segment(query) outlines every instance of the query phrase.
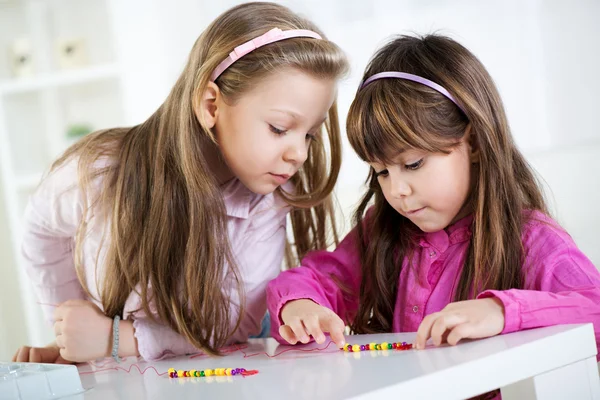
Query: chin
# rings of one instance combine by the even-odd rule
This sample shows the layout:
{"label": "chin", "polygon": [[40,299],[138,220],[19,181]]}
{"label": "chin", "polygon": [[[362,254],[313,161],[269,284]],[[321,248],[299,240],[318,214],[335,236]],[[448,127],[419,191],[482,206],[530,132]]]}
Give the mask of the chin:
{"label": "chin", "polygon": [[416,224],[419,228],[422,231],[426,233],[431,233],[439,231],[445,229],[445,226],[440,226],[439,224],[431,223],[427,223],[423,224]]}
{"label": "chin", "polygon": [[254,182],[255,183],[250,183],[242,182],[249,190],[256,194],[261,195],[265,195],[269,194],[273,192],[277,189],[278,186],[273,184],[268,184],[262,183],[262,184]]}

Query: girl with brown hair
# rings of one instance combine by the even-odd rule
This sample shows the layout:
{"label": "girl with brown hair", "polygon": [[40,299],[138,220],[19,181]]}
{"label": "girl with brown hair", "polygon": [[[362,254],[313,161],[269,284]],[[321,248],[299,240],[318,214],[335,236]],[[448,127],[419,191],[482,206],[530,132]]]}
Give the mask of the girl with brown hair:
{"label": "girl with brown hair", "polygon": [[600,342],[600,273],[564,230],[551,218],[533,172],[513,141],[500,96],[487,70],[471,52],[455,41],[437,34],[420,37],[401,36],[377,51],[368,66],[347,118],[347,133],[354,150],[370,167],[367,190],[355,214],[355,227],[333,252],[319,251],[304,258],[300,267],[284,272],[268,286],[267,293],[273,336],[288,343],[307,342],[311,336],[321,344],[326,331],[341,348],[345,324],[355,333],[417,332],[415,347],[422,350],[430,337],[435,346],[445,343],[453,345],[466,338],[481,338],[525,329],[558,324],[593,323]]}

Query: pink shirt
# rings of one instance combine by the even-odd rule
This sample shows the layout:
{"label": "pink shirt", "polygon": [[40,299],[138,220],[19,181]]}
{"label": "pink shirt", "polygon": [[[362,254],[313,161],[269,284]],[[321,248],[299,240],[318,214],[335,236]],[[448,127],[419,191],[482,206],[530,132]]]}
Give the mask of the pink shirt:
{"label": "pink shirt", "polygon": [[[101,245],[102,234],[107,227],[99,216],[89,216],[88,221],[89,232],[83,244],[83,266],[88,288],[95,298],[87,299],[77,276],[74,264],[74,237],[82,217],[83,201],[77,183],[77,173],[76,162],[72,161],[47,177],[30,199],[25,214],[22,251],[26,264],[26,270],[39,300],[42,304],[58,304],[69,299],[85,299],[90,300],[102,308],[98,300],[104,274],[103,261],[109,238]],[[240,326],[229,342],[243,342],[251,335],[260,334],[262,320],[266,312],[266,296],[265,289],[268,281],[276,277],[280,271],[285,248],[286,232],[286,217],[290,207],[276,194],[258,195],[250,191],[239,180],[235,179],[222,186],[227,216],[228,233],[233,254],[237,261],[246,294],[245,312]],[[154,323],[140,312],[130,316],[134,320],[135,334],[141,356],[148,360],[158,359],[164,356],[198,352],[184,338],[166,326]],[[132,292],[125,305],[125,317],[140,304],[140,297]],[[239,304],[239,298],[233,284],[222,289],[229,294],[235,304]],[[47,319],[52,325],[54,306],[42,306]],[[92,184],[98,190],[99,179]],[[98,256],[98,271],[94,270]],[[232,327],[237,315],[232,315]]]}
{"label": "pink shirt", "polygon": [[[524,289],[512,289],[503,291],[489,290],[478,294],[478,298],[495,296],[503,302],[505,310],[505,320],[504,333],[559,324],[593,323],[597,345],[600,341],[600,274],[593,264],[577,247],[571,237],[550,218],[539,212],[533,212],[533,218],[525,223],[522,236],[527,265],[533,266],[528,270]],[[473,217],[469,215],[445,230],[425,234],[420,241],[414,257],[415,268],[408,268],[406,258],[401,271],[392,327],[393,332],[416,332],[425,316],[441,310],[453,300],[471,235],[470,227]],[[357,310],[361,277],[359,252],[356,245],[357,233],[355,228],[345,238],[334,252],[320,251],[311,253],[303,259],[302,266],[283,272],[267,286],[267,297],[271,320],[272,336],[283,342],[278,332],[281,323],[279,318],[281,309],[288,301],[305,298],[331,309],[338,315],[353,318]],[[332,276],[343,282],[356,296],[345,296],[333,280]]]}

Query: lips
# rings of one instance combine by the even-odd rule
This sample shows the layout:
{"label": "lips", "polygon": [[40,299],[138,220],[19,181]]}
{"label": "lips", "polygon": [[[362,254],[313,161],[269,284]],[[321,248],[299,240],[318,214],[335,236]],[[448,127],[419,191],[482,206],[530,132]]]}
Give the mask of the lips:
{"label": "lips", "polygon": [[426,207],[421,207],[421,208],[410,210],[412,211],[405,211],[405,214],[408,215],[413,215],[423,210]]}

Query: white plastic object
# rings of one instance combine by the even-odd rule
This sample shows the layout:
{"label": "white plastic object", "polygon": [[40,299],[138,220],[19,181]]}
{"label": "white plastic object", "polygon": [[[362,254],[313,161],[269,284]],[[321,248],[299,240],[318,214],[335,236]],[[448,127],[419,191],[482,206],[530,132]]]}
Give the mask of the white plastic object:
{"label": "white plastic object", "polygon": [[35,363],[4,363],[0,362],[0,400],[40,400],[57,399],[61,397],[79,394],[84,391],[82,386],[77,367],[73,365],[47,364]]}

